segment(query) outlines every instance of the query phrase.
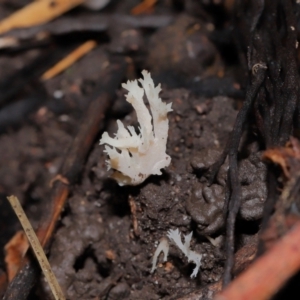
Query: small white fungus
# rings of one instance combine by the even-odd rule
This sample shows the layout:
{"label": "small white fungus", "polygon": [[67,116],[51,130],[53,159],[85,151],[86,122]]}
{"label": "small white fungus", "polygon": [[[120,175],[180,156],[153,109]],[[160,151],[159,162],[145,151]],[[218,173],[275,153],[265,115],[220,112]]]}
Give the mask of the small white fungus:
{"label": "small white fungus", "polygon": [[[190,249],[190,244],[193,232],[189,232],[191,233],[187,235],[184,235],[184,243],[182,243],[181,236],[181,235],[178,229],[174,230],[172,230],[172,229],[168,231],[167,236],[171,242],[173,242],[183,253],[187,258],[188,262],[192,262],[196,265],[191,275],[191,278],[195,278],[197,275],[199,271],[201,264],[202,255]],[[166,239],[162,239],[155,252],[153,257],[151,273],[153,273],[156,268],[158,257],[161,252],[165,253],[164,254],[164,263],[167,259],[169,248],[169,244],[167,240]]]}
{"label": "small white fungus", "polygon": [[151,272],[152,274],[155,270],[157,266],[157,261],[159,256],[162,251],[164,255],[163,262],[166,262],[169,250],[169,244],[166,238],[162,238],[158,246],[157,247],[155,252],[153,256],[152,263],[152,267]]}
{"label": "small white fungus", "polygon": [[[123,123],[117,119],[118,129],[115,138],[111,138],[106,131],[103,134],[99,144],[107,144],[104,151],[108,154],[109,158],[106,162],[109,170],[111,168],[115,170],[112,176],[120,185],[138,185],[151,175],[161,175],[161,169],[165,168],[170,165],[171,160],[170,156],[166,154],[166,147],[169,126],[168,122],[167,113],[171,111],[171,103],[167,104],[163,102],[159,96],[161,89],[159,84],[156,88],[150,74],[145,69],[142,73],[144,79],[129,81],[121,86],[129,91],[126,96],[126,100],[131,103],[136,112],[139,125],[139,134],[136,133],[133,126],[124,127]],[[144,93],[146,95],[150,106],[151,115],[143,100]],[[142,87],[139,86],[138,81],[139,81]]]}

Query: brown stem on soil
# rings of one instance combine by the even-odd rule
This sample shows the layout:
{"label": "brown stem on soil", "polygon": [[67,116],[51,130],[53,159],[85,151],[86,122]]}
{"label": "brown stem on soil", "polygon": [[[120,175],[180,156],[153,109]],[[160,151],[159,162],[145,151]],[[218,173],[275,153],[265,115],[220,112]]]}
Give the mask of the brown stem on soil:
{"label": "brown stem on soil", "polygon": [[129,194],[128,200],[131,212],[132,217],[132,221],[133,231],[136,237],[138,237],[140,234],[139,225],[138,227],[137,211],[137,207],[133,197],[130,195]]}
{"label": "brown stem on soil", "polygon": [[[125,70],[125,65],[124,61],[110,65],[110,71],[96,89],[93,95],[89,106],[81,123],[78,134],[74,138],[60,172],[61,176],[67,179],[70,184],[68,185],[61,181],[56,181],[50,195],[50,205],[49,209],[42,218],[43,224],[37,229],[37,235],[41,243],[44,248],[48,245],[65,204],[71,188],[79,176],[85,161],[86,157],[90,150],[99,131],[104,126],[103,122],[107,111],[112,104],[112,100],[115,92],[124,76]],[[26,299],[37,278],[39,271],[34,260],[27,258],[22,267],[14,279],[9,285],[4,296],[3,300],[24,300]]]}

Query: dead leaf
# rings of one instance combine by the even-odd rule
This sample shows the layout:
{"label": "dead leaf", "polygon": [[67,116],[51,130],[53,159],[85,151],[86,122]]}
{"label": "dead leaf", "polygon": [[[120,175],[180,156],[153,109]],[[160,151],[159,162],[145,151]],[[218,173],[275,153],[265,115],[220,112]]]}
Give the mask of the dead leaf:
{"label": "dead leaf", "polygon": [[156,4],[157,0],[145,0],[143,1],[132,9],[130,14],[137,15],[145,13],[151,13],[153,10],[154,5]]}
{"label": "dead leaf", "polygon": [[6,267],[8,276],[8,281],[10,282],[14,277],[21,265],[22,260],[28,249],[29,245],[28,241],[23,231],[18,231],[5,246],[4,248],[6,253],[5,258]]}
{"label": "dead leaf", "polygon": [[299,141],[295,138],[291,137],[289,142],[287,143],[285,147],[282,147],[271,149],[266,150],[263,154],[263,159],[268,160],[274,163],[274,164],[278,164],[282,169],[286,178],[290,178],[291,174],[292,173],[300,168],[300,145]]}

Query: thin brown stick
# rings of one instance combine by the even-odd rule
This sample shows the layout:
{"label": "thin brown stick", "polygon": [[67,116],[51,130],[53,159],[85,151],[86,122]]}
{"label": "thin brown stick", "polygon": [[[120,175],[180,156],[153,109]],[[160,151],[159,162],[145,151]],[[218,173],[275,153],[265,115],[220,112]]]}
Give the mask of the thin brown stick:
{"label": "thin brown stick", "polygon": [[[111,106],[115,91],[120,84],[125,72],[125,65],[124,61],[110,65],[111,70],[98,86],[93,94],[92,99],[83,119],[78,133],[74,138],[60,172],[61,176],[66,178],[71,185],[67,185],[61,181],[56,181],[53,186],[49,201],[50,205],[49,209],[42,218],[43,223],[37,231],[37,235],[44,249],[49,242],[54,232],[55,227],[63,209],[71,188],[72,184],[76,183],[85,161],[86,157],[90,150],[99,131],[103,125],[106,111]],[[9,285],[4,296],[3,300],[24,300],[26,299],[38,276],[38,270],[33,261],[27,260],[14,279]]]}

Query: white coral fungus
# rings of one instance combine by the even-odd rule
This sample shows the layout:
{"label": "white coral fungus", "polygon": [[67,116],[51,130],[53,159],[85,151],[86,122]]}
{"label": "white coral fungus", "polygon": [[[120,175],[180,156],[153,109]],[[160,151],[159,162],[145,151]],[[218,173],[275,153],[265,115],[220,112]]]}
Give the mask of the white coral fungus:
{"label": "white coral fungus", "polygon": [[178,248],[182,251],[187,258],[189,262],[194,262],[196,265],[191,276],[191,278],[195,278],[199,270],[201,263],[202,255],[195,252],[190,249],[190,244],[193,232],[190,232],[190,234],[184,236],[184,243],[182,243],[181,237],[180,233],[178,229],[174,230],[169,230],[167,234],[168,238],[173,241]]}
{"label": "white coral fungus", "polygon": [[[184,235],[184,243],[182,243],[181,236],[181,235],[178,229],[175,230],[169,230],[167,234],[167,236],[183,253],[187,258],[189,263],[190,262],[194,262],[196,266],[193,271],[190,277],[194,279],[197,275],[199,271],[201,264],[202,255],[195,252],[190,249],[190,244],[193,232],[189,232],[191,233],[187,235]],[[168,254],[169,250],[169,245],[166,239],[162,239],[155,252],[153,257],[151,273],[153,273],[156,268],[157,260],[160,253],[161,252],[165,253],[164,254],[164,261],[168,260],[167,259]]]}
{"label": "white coral fungus", "polygon": [[[171,104],[164,103],[159,96],[161,89],[159,84],[156,88],[150,74],[145,69],[142,73],[144,79],[129,81],[121,86],[129,91],[125,98],[136,110],[140,133],[137,134],[133,126],[128,126],[126,129],[121,121],[117,119],[118,129],[115,138],[109,137],[108,133],[104,132],[99,144],[105,144],[105,151],[110,158],[106,162],[109,170],[111,168],[115,170],[112,177],[117,180],[119,185],[137,185],[141,183],[152,174],[155,175],[161,175],[161,170],[169,165],[171,161],[170,156],[166,154],[166,145],[168,134],[168,122],[167,113],[172,111]],[[152,118],[143,100],[144,93],[146,94],[150,107]],[[142,87],[139,86],[138,81],[139,81]]]}
{"label": "white coral fungus", "polygon": [[162,238],[159,244],[156,249],[155,253],[154,253],[152,261],[152,267],[151,272],[152,274],[155,270],[157,266],[157,261],[159,256],[161,252],[163,252],[164,258],[163,257],[163,262],[166,262],[167,260],[169,249],[169,244],[167,239],[166,238]]}

